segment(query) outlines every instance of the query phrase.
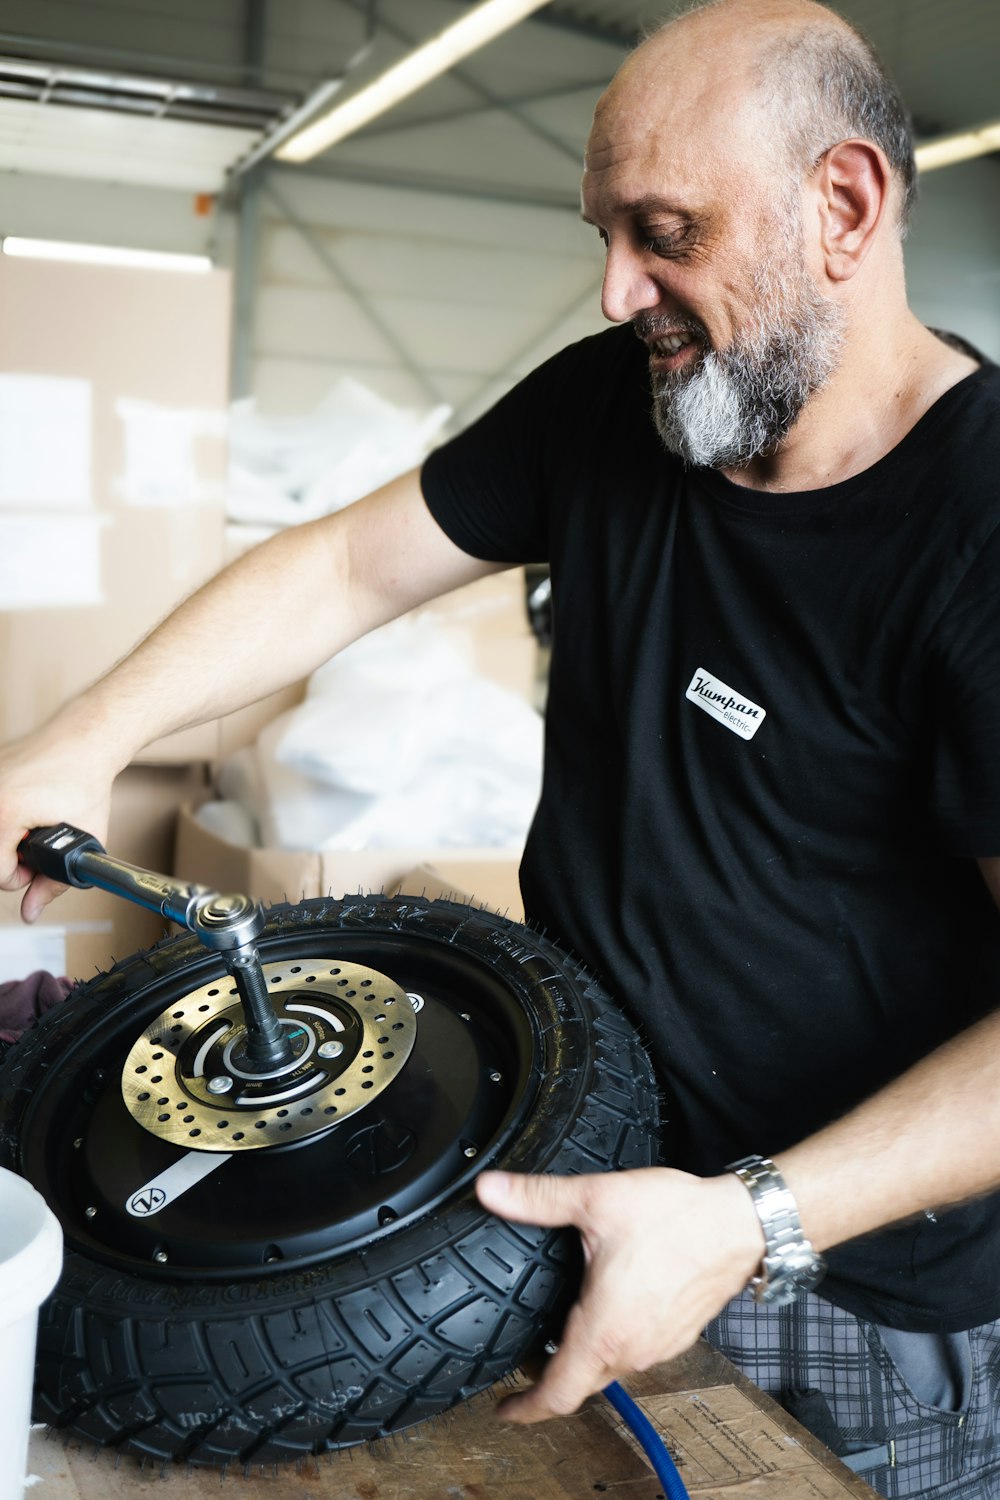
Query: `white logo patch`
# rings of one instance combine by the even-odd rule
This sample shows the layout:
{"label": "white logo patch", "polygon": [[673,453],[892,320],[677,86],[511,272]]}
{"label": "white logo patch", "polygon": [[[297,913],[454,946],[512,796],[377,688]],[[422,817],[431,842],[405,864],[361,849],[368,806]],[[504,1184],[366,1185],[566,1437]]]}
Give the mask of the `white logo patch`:
{"label": "white logo patch", "polygon": [[686,699],[694,703],[715,719],[746,740],[751,740],[766,716],[766,710],[741,697],[736,691],[700,667],[695,673],[685,695]]}
{"label": "white logo patch", "polygon": [[191,1150],[133,1193],[125,1205],[128,1213],[134,1217],[147,1217],[157,1213],[171,1202],[228,1161],[233,1153],[214,1153]]}

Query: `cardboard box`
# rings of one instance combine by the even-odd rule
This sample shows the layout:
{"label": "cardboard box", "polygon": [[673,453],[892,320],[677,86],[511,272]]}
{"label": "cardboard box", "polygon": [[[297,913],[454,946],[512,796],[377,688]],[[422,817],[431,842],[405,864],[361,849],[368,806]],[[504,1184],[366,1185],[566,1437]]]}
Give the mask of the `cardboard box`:
{"label": "cardboard box", "polygon": [[423,895],[430,899],[446,899],[476,904],[520,922],[525,920],[518,879],[519,857],[465,859],[453,859],[443,855],[436,858],[434,863],[423,863],[408,871],[388,894]]}
{"label": "cardboard box", "polygon": [[518,567],[485,577],[430,602],[416,611],[417,615],[428,617],[443,629],[462,651],[471,668],[530,701],[534,699],[539,657],[537,640],[530,627],[526,604],[525,569]]}
{"label": "cardboard box", "polygon": [[[69,890],[48,907],[37,924],[24,925],[19,918],[20,893],[0,892],[0,979],[19,979],[39,967],[81,980],[110,967],[113,962],[154,943],[171,930],[163,917],[101,890]],[[181,803],[193,804],[210,794],[207,765],[177,767],[130,766],[115,780],[107,848],[115,857],[167,875],[173,867],[176,815]]]}
{"label": "cardboard box", "polygon": [[304,852],[238,847],[198,824],[191,808],[182,808],[178,817],[174,871],[179,878],[209,885],[226,892],[239,892],[267,902],[294,901],[319,895],[370,892],[443,895],[447,890],[520,919],[523,914],[517,878],[520,850],[484,849],[426,851],[409,847],[353,852]]}
{"label": "cardboard box", "polygon": [[[228,397],[229,275],[221,271],[199,275],[0,258],[0,529],[0,663],[5,689],[0,701],[0,741],[27,733],[103,672],[179,602],[222,566]],[[144,760],[181,762],[214,756],[219,731],[207,724],[144,752]]]}

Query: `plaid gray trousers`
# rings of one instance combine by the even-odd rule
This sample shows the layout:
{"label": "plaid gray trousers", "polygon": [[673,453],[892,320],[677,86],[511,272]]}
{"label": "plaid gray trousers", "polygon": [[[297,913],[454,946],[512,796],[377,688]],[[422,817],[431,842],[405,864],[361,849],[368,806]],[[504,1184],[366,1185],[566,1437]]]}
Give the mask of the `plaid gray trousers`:
{"label": "plaid gray trousers", "polygon": [[[761,1307],[746,1293],[729,1304],[704,1330],[707,1340],[832,1447],[876,1492],[897,1500],[1000,1500],[1000,1321],[955,1335],[907,1334],[858,1319],[810,1292],[786,1308]],[[829,1432],[809,1419],[818,1409],[833,1419]]]}

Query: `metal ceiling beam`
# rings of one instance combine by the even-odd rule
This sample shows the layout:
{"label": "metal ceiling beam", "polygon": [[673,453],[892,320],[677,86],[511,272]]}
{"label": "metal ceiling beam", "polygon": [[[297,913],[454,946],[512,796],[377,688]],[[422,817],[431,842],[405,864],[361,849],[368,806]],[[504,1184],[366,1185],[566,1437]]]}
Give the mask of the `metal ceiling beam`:
{"label": "metal ceiling beam", "polygon": [[[238,225],[233,272],[233,321],[231,339],[231,394],[238,398],[248,396],[252,391],[255,314],[259,284],[260,200],[260,172],[249,171],[242,176],[238,184],[237,221]],[[265,56],[268,0],[244,0],[243,57],[243,75],[247,82],[261,78]]]}
{"label": "metal ceiling beam", "polygon": [[[221,74],[242,77],[247,69],[244,60],[208,62],[198,58],[86,43],[38,36],[25,33],[0,31],[0,48],[16,51],[24,57],[53,57],[58,62],[70,62],[72,66],[101,68],[148,69],[154,73],[217,81]],[[284,68],[274,71],[273,76],[297,92],[315,81],[315,73]]]}
{"label": "metal ceiling beam", "polygon": [[535,190],[500,184],[483,185],[479,182],[437,175],[331,161],[324,165],[290,166],[275,162],[268,165],[269,174],[292,175],[297,179],[312,177],[320,180],[349,182],[486,202],[541,208],[569,214],[578,220],[580,212],[579,194],[559,194],[541,189]]}
{"label": "metal ceiling beam", "polygon": [[295,96],[273,90],[227,84],[181,81],[175,76],[143,74],[69,64],[63,61],[42,61],[0,54],[0,95],[8,94],[48,102],[68,101],[101,107],[171,115],[180,118],[218,119],[221,123],[249,120],[260,128],[289,108]]}
{"label": "metal ceiling beam", "polygon": [[[365,127],[365,133],[369,138],[433,124],[448,123],[461,119],[492,112],[496,107],[482,100],[478,103],[447,111],[418,116],[410,116],[398,123],[391,123],[388,119],[384,124]],[[600,78],[574,82],[518,96],[508,101],[518,106],[604,89],[609,81],[609,75],[604,75]]]}
{"label": "metal ceiling beam", "polygon": [[266,45],[267,13],[267,0],[244,0],[244,55],[243,74],[245,83],[249,85],[259,84],[263,75]]}

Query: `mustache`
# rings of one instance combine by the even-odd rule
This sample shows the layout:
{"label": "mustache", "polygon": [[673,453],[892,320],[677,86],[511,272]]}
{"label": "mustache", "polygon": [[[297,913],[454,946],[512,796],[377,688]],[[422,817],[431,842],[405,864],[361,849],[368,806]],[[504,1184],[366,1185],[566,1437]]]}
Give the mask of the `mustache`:
{"label": "mustache", "polygon": [[644,342],[672,336],[683,336],[691,338],[706,346],[710,344],[706,330],[698,321],[690,319],[679,319],[663,314],[640,313],[633,320],[633,330],[638,338]]}

